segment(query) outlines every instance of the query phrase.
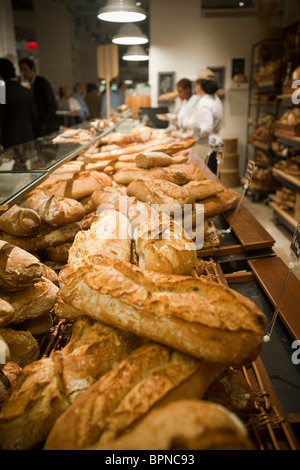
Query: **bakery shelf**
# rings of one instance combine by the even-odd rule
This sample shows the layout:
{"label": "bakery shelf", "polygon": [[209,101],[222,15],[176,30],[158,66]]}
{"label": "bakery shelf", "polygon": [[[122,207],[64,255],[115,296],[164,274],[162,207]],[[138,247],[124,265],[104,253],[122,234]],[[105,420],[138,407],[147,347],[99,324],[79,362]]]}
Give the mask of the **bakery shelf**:
{"label": "bakery shelf", "polygon": [[287,146],[293,147],[300,148],[300,137],[289,137],[279,133],[280,132],[275,132],[275,137],[278,137],[281,143]]}
{"label": "bakery shelf", "polygon": [[274,168],[273,167],[272,172],[275,178],[277,179],[283,184],[288,187],[293,191],[300,192],[300,178],[290,175],[287,174],[281,170]]}
{"label": "bakery shelf", "polygon": [[298,223],[296,220],[285,211],[280,208],[275,202],[269,202],[270,207],[272,207],[274,211],[275,214],[283,224],[284,225],[293,233],[297,227]]}

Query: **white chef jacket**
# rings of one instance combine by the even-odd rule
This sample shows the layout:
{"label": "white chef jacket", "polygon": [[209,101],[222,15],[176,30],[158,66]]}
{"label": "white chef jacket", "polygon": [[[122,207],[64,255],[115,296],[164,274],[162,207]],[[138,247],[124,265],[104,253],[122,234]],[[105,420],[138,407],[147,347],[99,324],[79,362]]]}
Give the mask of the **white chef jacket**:
{"label": "white chef jacket", "polygon": [[196,108],[199,101],[200,97],[199,95],[192,95],[189,99],[184,101],[181,106],[177,114],[177,122],[179,127],[182,128],[186,128],[193,127],[193,122],[194,122],[193,118],[195,111],[196,113]]}
{"label": "white chef jacket", "polygon": [[196,108],[191,119],[193,122],[193,127],[199,127],[201,133],[198,142],[204,145],[211,145],[213,139],[216,139],[216,145],[222,140],[219,134],[221,129],[223,116],[223,105],[221,100],[216,94],[212,95],[204,94],[199,100]]}

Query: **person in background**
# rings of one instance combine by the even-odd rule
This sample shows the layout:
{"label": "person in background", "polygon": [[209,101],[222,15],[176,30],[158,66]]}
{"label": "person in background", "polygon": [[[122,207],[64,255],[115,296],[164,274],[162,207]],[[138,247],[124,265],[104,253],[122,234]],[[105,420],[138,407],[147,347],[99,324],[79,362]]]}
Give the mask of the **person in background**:
{"label": "person in background", "polygon": [[90,112],[84,97],[84,88],[82,84],[81,83],[77,83],[74,85],[72,97],[76,99],[80,105],[80,111],[79,115],[82,121],[83,122],[87,120],[90,116]]}
{"label": "person in background", "polygon": [[[110,87],[110,107],[112,110],[116,110],[121,104],[120,102],[120,98],[117,92],[112,90]],[[106,118],[106,91],[104,91],[102,95],[100,116],[103,118]]]}
{"label": "person in background", "polygon": [[71,114],[76,117],[80,117],[81,106],[80,105],[78,101],[71,95],[71,91],[69,87],[65,86],[59,89],[59,95],[57,99],[57,107],[58,111],[67,111]]}
{"label": "person in background", "polygon": [[87,87],[86,103],[89,109],[90,113],[90,119],[95,119],[99,118],[101,107],[101,95],[99,89],[99,87],[95,84],[88,84]]}
{"label": "person in background", "polygon": [[35,133],[36,137],[41,137],[58,131],[59,128],[58,121],[56,114],[56,102],[54,94],[48,80],[36,74],[36,70],[34,62],[28,58],[23,58],[19,63],[20,70],[25,80],[29,82],[32,90],[38,115],[38,125],[36,126]]}
{"label": "person in background", "polygon": [[[220,133],[223,117],[223,106],[222,102],[217,94],[219,87],[214,74],[210,69],[204,69],[199,72],[197,81],[196,82],[196,92],[199,97],[195,115],[193,117],[193,125],[198,128],[200,133],[198,139],[198,143],[203,145],[210,146],[214,143],[217,146],[222,140]],[[212,152],[208,162],[208,166],[213,173],[217,174],[217,165],[216,152]]]}
{"label": "person in background", "polygon": [[182,130],[193,126],[193,117],[197,103],[198,105],[199,96],[192,93],[192,83],[189,79],[183,78],[177,84],[177,90],[179,97],[181,101],[181,106],[177,114],[177,123],[178,127]]}
{"label": "person in background", "polygon": [[6,104],[0,104],[0,119],[1,141],[2,147],[7,148],[16,146],[35,140],[34,127],[37,117],[33,95],[31,90],[27,89],[20,84],[13,65],[7,58],[0,58],[0,78],[5,82],[6,88]]}
{"label": "person in background", "polygon": [[124,105],[125,103],[125,95],[127,88],[126,84],[125,82],[121,82],[120,84],[119,82],[117,94],[119,95],[120,101],[120,105]]}

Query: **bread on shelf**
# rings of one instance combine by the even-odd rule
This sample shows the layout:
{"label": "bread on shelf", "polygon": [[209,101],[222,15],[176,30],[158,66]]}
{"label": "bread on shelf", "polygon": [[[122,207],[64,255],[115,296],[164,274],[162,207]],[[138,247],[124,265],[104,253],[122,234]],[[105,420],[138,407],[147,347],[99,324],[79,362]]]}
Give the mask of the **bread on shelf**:
{"label": "bread on shelf", "polygon": [[0,230],[11,235],[22,237],[32,236],[36,235],[39,231],[41,227],[41,220],[38,214],[33,210],[24,208],[14,205],[0,216]]}

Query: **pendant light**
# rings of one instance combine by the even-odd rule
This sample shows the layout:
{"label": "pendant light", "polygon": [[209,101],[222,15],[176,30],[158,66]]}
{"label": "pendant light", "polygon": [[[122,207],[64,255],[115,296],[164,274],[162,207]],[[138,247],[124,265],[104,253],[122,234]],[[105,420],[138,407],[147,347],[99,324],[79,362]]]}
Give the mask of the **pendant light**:
{"label": "pendant light", "polygon": [[117,34],[113,37],[112,42],[119,45],[138,45],[147,44],[149,41],[147,37],[136,24],[132,23],[122,25]]}
{"label": "pendant light", "polygon": [[137,45],[136,45],[129,47],[127,51],[123,56],[123,60],[130,61],[145,61],[149,60],[149,56],[148,55],[142,47]]}
{"label": "pendant light", "polygon": [[100,9],[98,13],[98,18],[104,21],[120,23],[128,23],[142,21],[146,18],[146,14],[144,10],[137,6],[133,0],[108,0],[106,6]]}

